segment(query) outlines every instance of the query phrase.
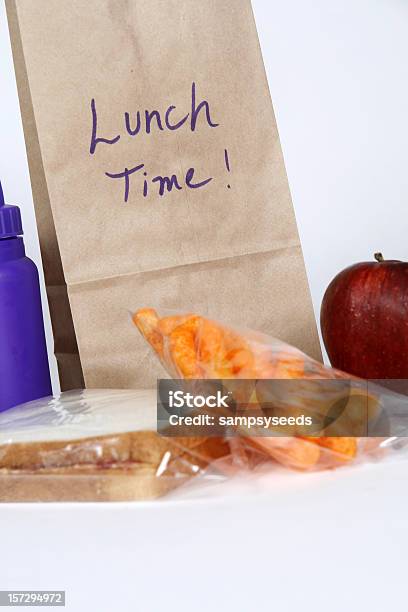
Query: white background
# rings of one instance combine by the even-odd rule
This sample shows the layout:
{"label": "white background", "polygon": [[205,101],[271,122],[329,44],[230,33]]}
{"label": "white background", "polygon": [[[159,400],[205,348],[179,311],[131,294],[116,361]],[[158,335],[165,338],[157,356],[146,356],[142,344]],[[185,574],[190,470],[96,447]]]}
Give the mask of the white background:
{"label": "white background", "polygon": [[[0,507],[1,552],[0,567],[0,588],[68,588],[69,610],[104,612],[110,610],[233,610],[237,612],[253,610],[380,610],[404,607],[403,590],[408,539],[406,477],[405,464],[399,464],[277,481],[268,493],[220,501],[88,507]],[[329,281],[340,269],[354,262],[371,258],[374,251],[382,251],[385,257],[407,259],[408,185],[407,158],[408,134],[408,2],[396,0],[252,0],[275,109],[317,317],[322,296]],[[0,1],[0,174],[9,201],[23,205],[27,251],[38,263],[39,254],[26,159],[4,9]],[[90,603],[96,588],[101,589],[95,605]]]}

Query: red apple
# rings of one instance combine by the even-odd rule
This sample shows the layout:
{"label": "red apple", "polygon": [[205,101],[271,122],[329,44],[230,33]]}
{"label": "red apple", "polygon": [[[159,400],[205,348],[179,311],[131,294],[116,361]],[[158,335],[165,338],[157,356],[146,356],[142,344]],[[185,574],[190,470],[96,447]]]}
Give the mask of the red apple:
{"label": "red apple", "polygon": [[332,366],[365,379],[408,379],[408,263],[392,260],[384,260],[380,253],[375,253],[376,261],[359,263],[347,268],[335,277],[326,290],[321,307],[321,327],[324,343]]}

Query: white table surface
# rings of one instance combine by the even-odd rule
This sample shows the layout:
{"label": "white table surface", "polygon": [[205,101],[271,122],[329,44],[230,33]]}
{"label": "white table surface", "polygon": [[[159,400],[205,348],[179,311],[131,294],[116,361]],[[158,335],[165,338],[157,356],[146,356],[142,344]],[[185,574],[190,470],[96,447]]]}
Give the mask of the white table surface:
{"label": "white table surface", "polygon": [[408,503],[407,484],[408,462],[369,465],[310,475],[277,472],[261,478],[250,486],[234,484],[220,497],[221,489],[215,487],[206,492],[206,499],[114,504],[0,505],[0,589],[66,589],[68,609],[76,612],[195,611],[293,611],[297,610],[353,612],[405,609],[408,538]]}

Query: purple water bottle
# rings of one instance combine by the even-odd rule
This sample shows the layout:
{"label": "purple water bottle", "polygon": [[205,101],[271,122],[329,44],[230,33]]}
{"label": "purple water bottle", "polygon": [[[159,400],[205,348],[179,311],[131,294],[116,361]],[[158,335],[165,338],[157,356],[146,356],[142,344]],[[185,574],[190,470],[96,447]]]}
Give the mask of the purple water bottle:
{"label": "purple water bottle", "polygon": [[20,211],[18,207],[5,204],[2,188],[0,182],[0,411],[4,410],[16,405],[51,394],[51,385],[42,312],[38,272],[34,263],[26,257],[24,243],[21,237],[23,233]]}

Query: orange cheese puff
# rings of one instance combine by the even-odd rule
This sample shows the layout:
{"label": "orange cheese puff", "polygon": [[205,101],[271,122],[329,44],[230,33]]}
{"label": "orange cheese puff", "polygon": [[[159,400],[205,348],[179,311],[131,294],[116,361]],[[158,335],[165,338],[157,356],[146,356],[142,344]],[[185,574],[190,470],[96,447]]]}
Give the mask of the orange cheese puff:
{"label": "orange cheese puff", "polygon": [[311,441],[314,441],[318,445],[328,449],[335,453],[337,460],[348,461],[354,459],[357,453],[357,438],[353,437],[317,437],[315,438],[307,438]]}
{"label": "orange cheese puff", "polygon": [[196,341],[196,337],[197,327],[202,323],[202,318],[198,316],[192,316],[186,321],[174,329],[169,336],[169,348],[170,356],[180,376],[187,379],[202,378],[202,372],[197,358]]}
{"label": "orange cheese puff", "polygon": [[237,377],[245,374],[247,378],[251,378],[253,374],[253,367],[254,357],[252,352],[245,341],[241,336],[230,331],[209,320],[203,319],[202,325],[197,329],[197,344],[199,361],[207,377],[211,377],[228,379]]}
{"label": "orange cheese puff", "polygon": [[240,348],[235,348],[228,352],[226,356],[227,361],[230,365],[231,374],[237,376],[243,376],[244,372],[248,379],[253,372],[254,358],[253,353],[247,348],[242,347]]}
{"label": "orange cheese puff", "polygon": [[226,330],[226,344],[227,352],[225,357],[230,366],[231,375],[243,378],[255,378],[255,356],[253,351],[247,341],[240,335],[235,333],[230,330]]}
{"label": "orange cheese puff", "polygon": [[303,470],[309,470],[316,466],[320,457],[320,450],[317,444],[312,444],[308,441],[294,437],[251,437],[246,440],[252,442],[278,462],[296,469]]}
{"label": "orange cheese puff", "polygon": [[220,372],[224,365],[225,359],[225,339],[223,330],[216,324],[209,320],[203,319],[200,326],[197,330],[196,339],[197,354],[201,367],[207,378],[222,378],[224,373]]}
{"label": "orange cheese puff", "polygon": [[205,363],[209,363],[220,353],[224,354],[225,350],[225,334],[221,327],[215,323],[207,319],[202,319],[200,327],[197,330],[197,347],[201,360]]}
{"label": "orange cheese puff", "polygon": [[134,323],[147,341],[161,358],[163,357],[163,337],[159,330],[159,318],[156,312],[153,308],[142,308],[135,313],[132,318]]}
{"label": "orange cheese puff", "polygon": [[181,315],[167,316],[160,319],[158,325],[159,331],[165,336],[170,335],[173,330],[180,325],[184,323],[189,319],[196,315],[190,314],[186,315]]}
{"label": "orange cheese puff", "polygon": [[291,379],[304,378],[305,368],[305,361],[302,356],[296,355],[285,354],[277,357],[274,374],[274,378],[279,379]]}

